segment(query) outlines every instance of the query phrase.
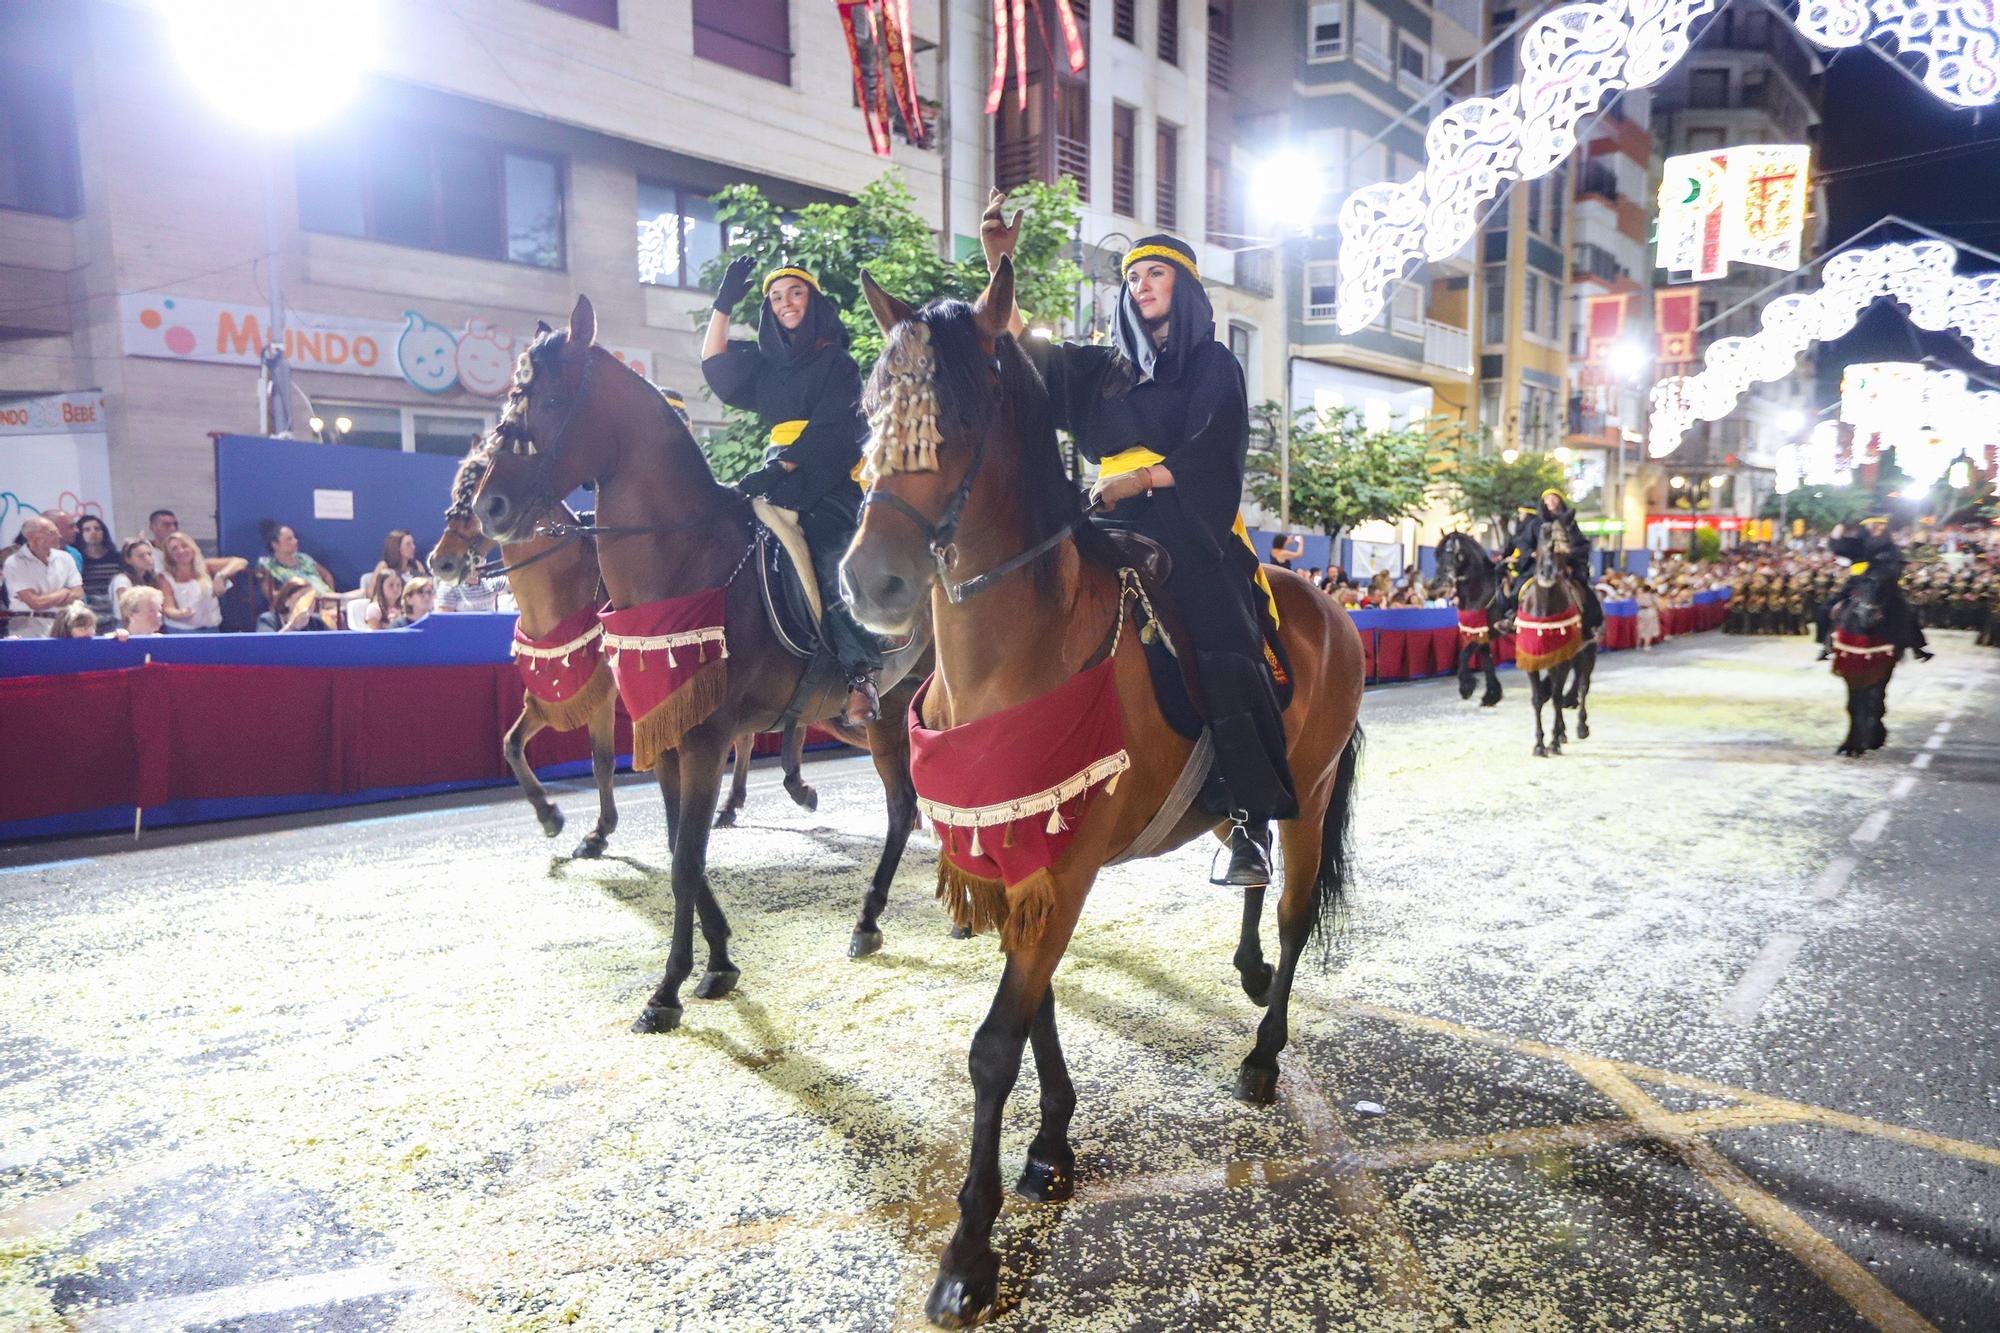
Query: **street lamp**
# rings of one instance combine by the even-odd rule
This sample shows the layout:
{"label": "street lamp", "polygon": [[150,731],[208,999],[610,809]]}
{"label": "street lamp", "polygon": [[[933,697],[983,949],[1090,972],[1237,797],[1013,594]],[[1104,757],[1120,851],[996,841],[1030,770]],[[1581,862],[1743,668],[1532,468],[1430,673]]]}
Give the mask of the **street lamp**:
{"label": "street lamp", "polygon": [[1501,452],[1502,462],[1510,465],[1516,462],[1519,457],[1519,451],[1512,447],[1506,447]]}
{"label": "street lamp", "polygon": [[272,435],[289,436],[291,428],[290,377],[284,350],[284,314],[279,265],[274,182],[278,144],[296,132],[333,116],[357,95],[377,64],[381,36],[380,0],[153,0],[166,25],[169,43],[199,94],[219,112],[264,136],[262,173],[269,322],[262,358],[267,374],[264,429]]}
{"label": "street lamp", "polygon": [[1615,344],[1610,350],[1609,359],[1612,370],[1619,378],[1630,381],[1639,377],[1651,360],[1645,348],[1636,342],[1626,341]]}
{"label": "street lamp", "polygon": [[1284,149],[1258,163],[1251,172],[1248,200],[1253,218],[1273,224],[1279,231],[1308,231],[1318,216],[1326,190],[1325,179],[1319,167],[1309,155],[1296,149]]}

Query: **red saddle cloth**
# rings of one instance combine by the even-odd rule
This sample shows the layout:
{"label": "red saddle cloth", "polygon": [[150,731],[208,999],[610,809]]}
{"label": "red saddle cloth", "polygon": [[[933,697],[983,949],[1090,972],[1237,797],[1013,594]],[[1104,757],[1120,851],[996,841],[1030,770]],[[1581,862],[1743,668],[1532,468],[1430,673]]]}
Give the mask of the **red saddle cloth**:
{"label": "red saddle cloth", "polygon": [[616,610],[607,605],[598,614],[602,627],[602,644],[619,695],[632,721],[634,769],[652,768],[660,753],[676,747],[683,734],[719,707],[726,691],[725,587],[717,586],[689,596],[667,599]]}
{"label": "red saddle cloth", "polygon": [[1038,940],[1054,903],[1054,883],[1048,869],[1068,846],[1094,786],[1110,792],[1131,761],[1124,742],[1114,660],[1109,659],[1047,693],[983,719],[942,731],[923,726],[922,709],[933,681],[927,679],[911,701],[911,772],[921,814],[930,819],[941,843],[938,895],[960,927],[1001,930],[1003,947],[1011,950]]}
{"label": "red saddle cloth", "polygon": [[510,650],[527,693],[535,700],[548,724],[560,730],[570,730],[585,723],[613,687],[603,672],[602,626],[595,608],[586,607],[540,638],[526,635],[517,621]]}
{"label": "red saddle cloth", "polygon": [[1831,635],[1832,653],[1831,670],[1838,675],[1850,677],[1877,673],[1893,663],[1896,647],[1886,638],[1867,635],[1851,635],[1837,629]]}
{"label": "red saddle cloth", "polygon": [[1459,609],[1457,613],[1458,631],[1461,640],[1483,642],[1488,638],[1490,630],[1488,612],[1483,609],[1473,610]]}
{"label": "red saddle cloth", "polygon": [[1527,671],[1548,669],[1570,659],[1580,650],[1582,638],[1581,612],[1573,607],[1558,617],[1547,619],[1532,618],[1522,611],[1516,615],[1515,661],[1518,668]]}

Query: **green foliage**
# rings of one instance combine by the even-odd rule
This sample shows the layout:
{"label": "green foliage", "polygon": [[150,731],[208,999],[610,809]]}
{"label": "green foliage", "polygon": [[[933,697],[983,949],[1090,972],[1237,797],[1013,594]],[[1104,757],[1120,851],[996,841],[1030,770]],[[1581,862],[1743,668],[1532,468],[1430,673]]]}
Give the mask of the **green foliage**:
{"label": "green foliage", "polygon": [[1707,527],[1700,527],[1695,530],[1695,557],[1698,562],[1713,562],[1719,559],[1721,552],[1721,535],[1718,529]]}
{"label": "green foliage", "polygon": [[[1432,446],[1426,432],[1419,428],[1368,429],[1358,408],[1343,408],[1296,414],[1291,428],[1290,516],[1293,523],[1317,527],[1332,535],[1369,521],[1395,521],[1409,516],[1423,507],[1430,484]],[[1254,407],[1246,485],[1259,504],[1274,514],[1281,510],[1280,425],[1282,408],[1272,401]]]}
{"label": "green foliage", "polygon": [[[825,295],[834,302],[851,338],[850,350],[865,380],[884,344],[860,287],[863,267],[887,291],[915,305],[943,296],[972,299],[987,281],[982,259],[948,264],[901,175],[891,171],[864,187],[852,203],[814,203],[787,217],[757,186],[729,186],[713,197],[730,241],[728,250],[704,265],[699,279],[712,291],[733,258],[752,255],[758,282],[731,315],[739,323],[755,327],[762,301],[761,276],[784,262],[812,271]],[[1080,210],[1075,183],[1066,178],[1053,185],[1036,182],[1018,187],[1010,196],[1010,207],[1027,209],[1017,248],[1017,301],[1028,324],[1058,325],[1067,322],[1083,274],[1071,257]],[[732,480],[755,466],[762,456],[763,442],[751,415],[730,408],[726,429],[702,443],[717,476]],[[706,308],[695,315],[698,326],[707,324]]]}
{"label": "green foliage", "polygon": [[1444,463],[1438,477],[1438,489],[1453,511],[1471,522],[1488,523],[1496,540],[1509,531],[1521,506],[1536,507],[1547,489],[1567,490],[1562,466],[1551,454],[1521,453],[1510,464],[1499,451],[1480,451],[1481,440],[1455,423],[1443,429],[1438,447]]}
{"label": "green foliage", "polygon": [[1837,525],[1854,523],[1871,513],[1877,512],[1871,492],[1853,486],[1839,487],[1797,487],[1785,497],[1774,495],[1767,498],[1760,512],[1760,517],[1776,519],[1782,515],[1788,520],[1802,520],[1809,531],[1827,532]]}

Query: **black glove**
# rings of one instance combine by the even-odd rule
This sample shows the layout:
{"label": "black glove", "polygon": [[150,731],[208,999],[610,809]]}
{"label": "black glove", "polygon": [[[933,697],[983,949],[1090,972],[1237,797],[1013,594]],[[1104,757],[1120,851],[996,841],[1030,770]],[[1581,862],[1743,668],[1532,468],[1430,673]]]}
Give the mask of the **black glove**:
{"label": "black glove", "polygon": [[781,471],[778,464],[770,463],[753,470],[734,483],[734,489],[746,497],[761,496],[769,490],[776,476]]}
{"label": "black glove", "polygon": [[725,272],[712,309],[729,316],[749,292],[753,284],[752,274],[755,267],[755,258],[746,255],[737,258],[731,262]]}

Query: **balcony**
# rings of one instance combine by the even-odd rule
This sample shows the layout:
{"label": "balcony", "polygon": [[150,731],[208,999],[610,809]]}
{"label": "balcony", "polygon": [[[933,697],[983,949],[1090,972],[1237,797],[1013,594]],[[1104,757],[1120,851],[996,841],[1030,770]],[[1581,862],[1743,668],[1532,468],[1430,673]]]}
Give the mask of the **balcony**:
{"label": "balcony", "polygon": [[1268,298],[1274,294],[1277,268],[1277,253],[1271,249],[1242,250],[1234,255],[1234,286],[1252,295]]}
{"label": "balcony", "polygon": [[1422,323],[1425,363],[1469,376],[1472,369],[1471,340],[1467,330],[1426,318]]}
{"label": "balcony", "polygon": [[1607,163],[1589,162],[1580,171],[1577,180],[1577,196],[1594,195],[1610,200],[1617,200],[1619,193],[1615,172]]}

